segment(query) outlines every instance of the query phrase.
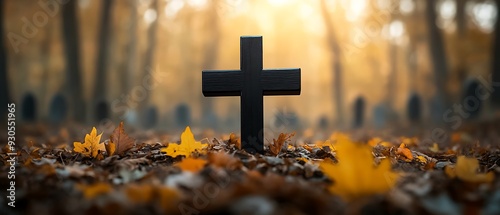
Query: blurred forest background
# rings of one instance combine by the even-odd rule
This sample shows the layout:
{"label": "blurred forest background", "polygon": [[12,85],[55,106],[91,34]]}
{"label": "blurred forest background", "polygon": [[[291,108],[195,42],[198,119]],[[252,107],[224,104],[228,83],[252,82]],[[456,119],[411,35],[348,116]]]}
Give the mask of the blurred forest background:
{"label": "blurred forest background", "polygon": [[[150,128],[179,128],[186,125],[212,128],[225,131],[238,131],[240,118],[239,98],[204,98],[201,92],[201,70],[206,69],[239,69],[239,40],[242,35],[263,35],[264,68],[279,68],[300,67],[302,71],[302,91],[301,96],[265,97],[265,126],[286,125],[285,130],[316,128],[382,127],[391,122],[442,123],[447,110],[455,106],[481,102],[476,109],[468,111],[478,119],[487,119],[495,114],[490,98],[466,99],[482,86],[497,98],[499,90],[492,90],[491,78],[500,82],[500,40],[497,19],[499,1],[483,0],[213,0],[1,0],[1,38],[2,42],[1,97],[2,107],[9,100],[15,102],[23,121],[47,121],[58,123],[70,120],[86,123],[94,123],[105,120]],[[453,109],[452,117],[456,115],[469,119]]]}

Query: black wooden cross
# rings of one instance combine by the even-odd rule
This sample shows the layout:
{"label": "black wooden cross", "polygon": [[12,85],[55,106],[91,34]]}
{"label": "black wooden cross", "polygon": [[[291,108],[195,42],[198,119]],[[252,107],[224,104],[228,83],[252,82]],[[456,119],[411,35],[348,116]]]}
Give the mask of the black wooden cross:
{"label": "black wooden cross", "polygon": [[240,38],[240,70],[228,70],[202,71],[202,89],[204,96],[208,97],[223,96],[241,96],[241,126],[242,148],[248,152],[253,153],[263,153],[264,149],[263,144],[263,136],[264,132],[263,127],[263,95],[300,95],[301,87],[301,72],[300,68],[263,70],[263,59],[262,36],[255,36],[249,37],[245,36]]}

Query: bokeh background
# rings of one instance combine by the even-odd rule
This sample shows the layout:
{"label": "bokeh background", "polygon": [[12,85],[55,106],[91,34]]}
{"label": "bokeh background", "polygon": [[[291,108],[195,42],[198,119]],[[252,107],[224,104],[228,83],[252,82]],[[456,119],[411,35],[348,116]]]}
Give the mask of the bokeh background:
{"label": "bokeh background", "polygon": [[[421,123],[449,123],[450,128],[457,125],[457,121],[445,121],[446,111],[453,110],[447,116],[480,119],[495,117],[494,99],[499,97],[493,89],[492,79],[500,80],[500,42],[497,22],[499,1],[483,0],[213,0],[1,0],[1,38],[2,42],[1,97],[2,103],[15,102],[22,122],[40,121],[54,123],[73,121],[90,124],[125,121],[127,125],[143,128],[172,129],[188,125],[228,132],[238,132],[240,123],[239,98],[204,98],[201,91],[201,70],[206,69],[239,69],[239,40],[242,35],[263,35],[264,68],[281,68],[300,67],[302,71],[302,92],[300,96],[274,96],[265,98],[265,126],[282,126],[282,132],[293,130],[363,127],[376,128],[396,124]],[[465,99],[481,88],[490,89],[487,98]],[[454,109],[455,105],[468,105],[476,107],[476,101],[482,103],[473,110],[466,110],[467,117]]]}

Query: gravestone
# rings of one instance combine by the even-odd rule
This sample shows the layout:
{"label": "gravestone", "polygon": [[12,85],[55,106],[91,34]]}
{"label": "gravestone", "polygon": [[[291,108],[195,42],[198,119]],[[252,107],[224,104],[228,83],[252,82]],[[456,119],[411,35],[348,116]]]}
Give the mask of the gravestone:
{"label": "gravestone", "polygon": [[429,104],[429,108],[431,120],[431,122],[436,124],[440,124],[444,123],[443,118],[443,116],[445,108],[444,104],[442,101],[443,97],[438,95],[435,95],[430,99]]}
{"label": "gravestone", "polygon": [[422,103],[419,95],[415,93],[413,93],[409,98],[409,99],[407,103],[407,116],[409,121],[413,123],[417,123],[420,122],[422,114]]}
{"label": "gravestone", "polygon": [[23,98],[23,99],[21,103],[21,118],[25,121],[33,121],[36,119],[37,111],[36,100],[34,96],[30,93]]}
{"label": "gravestone", "polygon": [[318,127],[323,130],[326,130],[329,126],[328,118],[325,116],[321,116],[318,121]]}
{"label": "gravestone", "polygon": [[462,103],[464,111],[471,115],[469,115],[468,119],[474,119],[478,117],[482,108],[483,104],[476,92],[480,87],[480,83],[478,81],[474,80],[467,80],[464,85],[462,100]]}
{"label": "gravestone", "polygon": [[109,118],[109,108],[108,104],[104,101],[99,101],[101,102],[98,102],[95,108],[95,120],[98,121],[98,122],[103,120]]}
{"label": "gravestone", "polygon": [[385,104],[381,103],[381,104],[376,105],[373,110],[373,122],[375,127],[378,128],[382,128],[386,126],[387,126],[387,122],[389,118],[389,112],[388,108]]}
{"label": "gravestone", "polygon": [[66,100],[64,96],[60,94],[56,94],[52,99],[50,103],[49,112],[49,122],[54,123],[60,123],[66,119],[67,111],[68,109]]}
{"label": "gravestone", "polygon": [[156,108],[157,107],[151,106],[147,108],[146,109],[143,114],[143,126],[148,129],[150,129],[156,126],[158,122],[158,112]]}
{"label": "gravestone", "polygon": [[353,125],[354,128],[358,128],[362,127],[364,122],[365,108],[365,101],[363,97],[359,96],[360,97],[357,97],[354,103],[353,110],[354,110]]}
{"label": "gravestone", "polygon": [[191,123],[191,112],[189,106],[185,104],[181,104],[177,106],[175,110],[175,118],[176,126],[183,128],[190,125]]}
{"label": "gravestone", "polygon": [[240,37],[240,70],[202,71],[202,89],[204,96],[210,97],[221,96],[240,96],[241,120],[241,130],[242,148],[251,153],[264,153],[264,141],[263,96],[278,95],[300,95],[301,79],[301,73],[300,69],[285,69],[263,70],[263,49],[261,36],[253,37]]}
{"label": "gravestone", "polygon": [[276,128],[283,128],[295,130],[299,128],[299,119],[296,113],[292,111],[280,110],[281,111],[276,112],[274,121],[273,126]]}

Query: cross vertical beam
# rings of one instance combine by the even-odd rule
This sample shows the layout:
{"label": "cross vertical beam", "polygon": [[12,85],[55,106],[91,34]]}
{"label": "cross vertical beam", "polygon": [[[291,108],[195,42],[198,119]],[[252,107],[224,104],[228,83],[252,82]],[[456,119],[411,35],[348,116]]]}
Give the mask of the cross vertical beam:
{"label": "cross vertical beam", "polygon": [[240,68],[243,74],[243,79],[240,102],[241,106],[241,139],[242,147],[250,153],[263,152],[263,130],[264,126],[263,119],[263,91],[261,83],[261,72],[263,68],[263,58],[262,37],[242,37],[240,40]]}
{"label": "cross vertical beam", "polygon": [[263,95],[300,95],[301,85],[301,73],[300,68],[294,69],[281,69],[263,70],[263,48],[261,35],[254,37],[240,37],[240,70],[228,70],[206,71],[202,71],[202,89],[204,96],[210,97],[219,96],[241,96],[241,126],[242,148],[251,153],[264,153],[263,141],[264,137],[263,108]]}

